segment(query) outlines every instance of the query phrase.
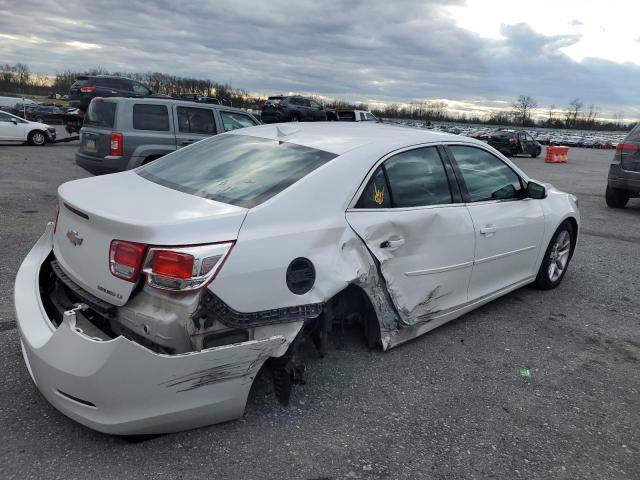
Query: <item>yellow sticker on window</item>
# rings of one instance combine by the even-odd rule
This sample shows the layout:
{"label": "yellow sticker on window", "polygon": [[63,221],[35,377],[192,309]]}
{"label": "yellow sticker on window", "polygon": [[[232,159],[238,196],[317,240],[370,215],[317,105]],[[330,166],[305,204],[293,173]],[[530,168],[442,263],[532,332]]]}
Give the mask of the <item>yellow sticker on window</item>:
{"label": "yellow sticker on window", "polygon": [[374,188],[374,196],[373,200],[379,205],[382,205],[384,201],[384,187],[379,189],[374,182],[373,186]]}

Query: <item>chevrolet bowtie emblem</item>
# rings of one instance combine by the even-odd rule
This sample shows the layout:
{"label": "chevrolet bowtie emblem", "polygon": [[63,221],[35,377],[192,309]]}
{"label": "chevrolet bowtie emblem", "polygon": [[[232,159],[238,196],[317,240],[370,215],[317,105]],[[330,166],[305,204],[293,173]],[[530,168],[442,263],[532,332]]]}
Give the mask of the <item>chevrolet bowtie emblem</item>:
{"label": "chevrolet bowtie emblem", "polygon": [[69,230],[66,235],[70,242],[75,246],[79,246],[83,243],[83,238],[80,237],[77,231],[71,230]]}

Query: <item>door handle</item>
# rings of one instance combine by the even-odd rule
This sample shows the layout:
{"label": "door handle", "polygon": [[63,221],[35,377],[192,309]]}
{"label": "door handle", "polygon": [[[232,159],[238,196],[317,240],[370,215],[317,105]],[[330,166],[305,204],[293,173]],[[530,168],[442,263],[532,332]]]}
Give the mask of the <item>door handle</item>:
{"label": "door handle", "polygon": [[185,146],[188,145],[192,144],[195,141],[192,139],[188,139],[190,140],[185,140],[181,142],[181,145]]}
{"label": "door handle", "polygon": [[403,238],[399,238],[401,239],[389,240],[384,241],[380,244],[380,248],[389,248],[394,249],[404,245],[405,241]]}
{"label": "door handle", "polygon": [[496,227],[491,226],[487,226],[480,229],[480,233],[484,235],[489,236],[493,235],[497,230]]}

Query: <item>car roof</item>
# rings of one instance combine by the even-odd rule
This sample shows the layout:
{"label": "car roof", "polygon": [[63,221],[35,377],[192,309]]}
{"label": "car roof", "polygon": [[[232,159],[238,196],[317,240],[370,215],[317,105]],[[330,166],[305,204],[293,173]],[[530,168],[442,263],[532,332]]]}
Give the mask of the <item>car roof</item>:
{"label": "car roof", "polygon": [[352,123],[338,122],[314,122],[310,123],[289,123],[264,125],[235,130],[229,133],[240,135],[248,135],[262,138],[275,139],[321,150],[340,155],[357,148],[374,144],[379,145],[381,149],[390,151],[406,146],[429,143],[446,142],[460,142],[487,145],[483,142],[466,137],[423,129],[368,122],[356,122]]}
{"label": "car roof", "polygon": [[118,102],[129,102],[139,104],[157,104],[162,103],[173,104],[177,104],[184,106],[199,108],[210,108],[247,114],[251,114],[243,109],[212,103],[199,102],[185,99],[178,99],[158,97],[147,97],[143,98],[129,97],[96,97],[98,98],[102,98],[102,101],[109,102],[117,101]]}

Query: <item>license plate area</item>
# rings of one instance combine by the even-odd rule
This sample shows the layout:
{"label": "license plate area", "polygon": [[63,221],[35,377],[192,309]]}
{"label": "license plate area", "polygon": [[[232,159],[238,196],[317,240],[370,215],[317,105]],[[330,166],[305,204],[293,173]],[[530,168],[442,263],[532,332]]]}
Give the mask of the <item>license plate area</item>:
{"label": "license plate area", "polygon": [[96,152],[97,150],[97,145],[96,138],[92,136],[86,135],[85,134],[84,141],[84,149],[87,151],[92,152]]}

